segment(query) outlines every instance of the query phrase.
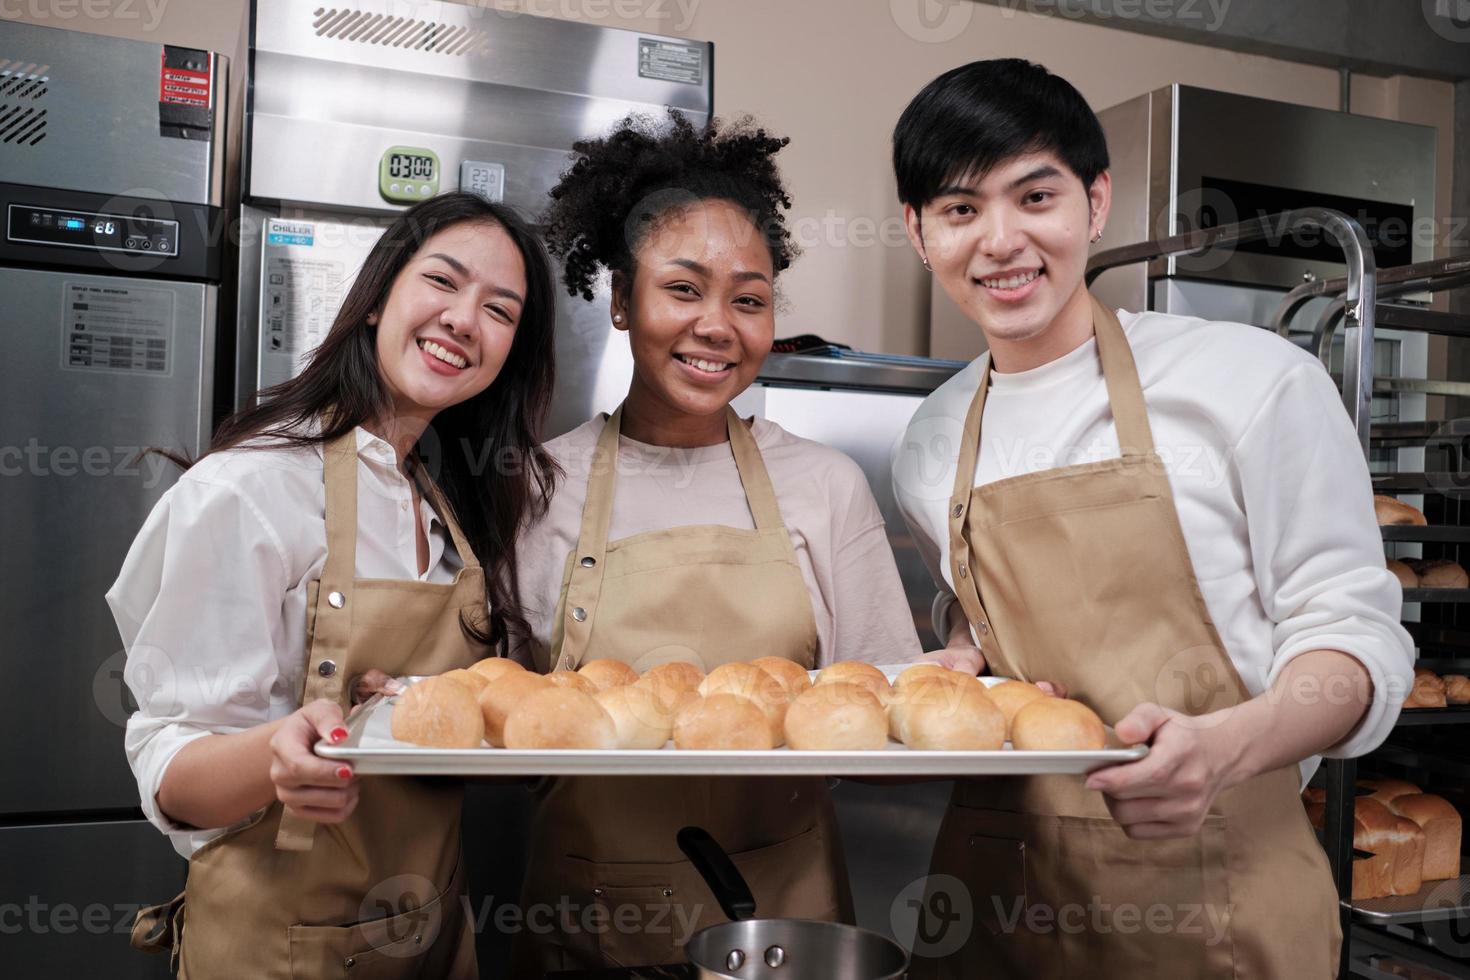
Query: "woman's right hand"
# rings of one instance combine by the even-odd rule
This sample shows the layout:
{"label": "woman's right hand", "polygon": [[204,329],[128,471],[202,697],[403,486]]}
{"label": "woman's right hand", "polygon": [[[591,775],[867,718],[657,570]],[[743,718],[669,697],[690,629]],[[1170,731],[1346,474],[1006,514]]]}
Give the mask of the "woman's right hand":
{"label": "woman's right hand", "polygon": [[315,756],[313,748],[318,740],[340,742],[348,736],[341,710],[336,703],[324,699],[311,702],[284,719],[270,739],[272,758],[270,776],[278,799],[294,812],[310,820],[322,823],[340,823],[350,816],[358,802],[358,784],[349,765]]}

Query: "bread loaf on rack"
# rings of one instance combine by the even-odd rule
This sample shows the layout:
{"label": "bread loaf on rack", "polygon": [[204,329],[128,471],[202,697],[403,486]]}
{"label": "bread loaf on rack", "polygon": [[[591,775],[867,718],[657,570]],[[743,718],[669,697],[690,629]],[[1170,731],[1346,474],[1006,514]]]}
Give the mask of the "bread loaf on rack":
{"label": "bread loaf on rack", "polygon": [[1442,708],[1447,706],[1445,682],[1436,673],[1424,668],[1415,668],[1413,686],[1404,704],[1405,709],[1422,708]]}
{"label": "bread loaf on rack", "polygon": [[1458,563],[1443,558],[1426,562],[1418,569],[1419,588],[1450,588],[1461,589],[1470,587],[1470,577]]}
{"label": "bread loaf on rack", "polygon": [[1374,495],[1374,506],[1379,526],[1403,525],[1426,526],[1427,520],[1421,511],[1394,498],[1382,495]]}
{"label": "bread loaf on rack", "polygon": [[1462,820],[1456,808],[1442,797],[1421,793],[1398,796],[1390,802],[1390,809],[1398,815],[1411,821],[1423,831],[1425,842],[1422,863],[1422,877],[1426,880],[1439,880],[1459,877],[1460,873],[1460,855],[1462,832]]}
{"label": "bread loaf on rack", "polygon": [[1403,561],[1396,559],[1387,559],[1386,566],[1398,579],[1402,588],[1407,589],[1417,588],[1419,584],[1419,577],[1412,567]]}

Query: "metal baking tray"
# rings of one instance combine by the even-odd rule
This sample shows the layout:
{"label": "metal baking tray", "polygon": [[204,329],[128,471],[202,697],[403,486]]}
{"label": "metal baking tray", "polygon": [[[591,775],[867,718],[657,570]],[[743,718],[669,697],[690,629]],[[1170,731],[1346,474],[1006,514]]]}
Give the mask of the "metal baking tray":
{"label": "metal baking tray", "polygon": [[[391,737],[391,715],[396,698],[378,695],[358,707],[347,719],[349,737],[341,743],[317,742],[317,755],[350,763],[358,775],[559,776],[617,775],[626,776],[937,776],[1084,774],[1109,765],[1136,761],[1147,755],[1147,746],[1084,751],[917,751],[891,740],[883,751],[797,751],[783,747],[767,751],[683,750],[669,746],[656,750],[515,750],[500,748],[450,749],[416,746]],[[892,678],[908,665],[881,667]],[[1002,679],[984,677],[988,687]]]}
{"label": "metal baking tray", "polygon": [[1358,920],[1382,926],[1440,921],[1470,917],[1470,875],[1463,874],[1457,878],[1427,881],[1419,891],[1411,895],[1360,900],[1350,903],[1352,915]]}

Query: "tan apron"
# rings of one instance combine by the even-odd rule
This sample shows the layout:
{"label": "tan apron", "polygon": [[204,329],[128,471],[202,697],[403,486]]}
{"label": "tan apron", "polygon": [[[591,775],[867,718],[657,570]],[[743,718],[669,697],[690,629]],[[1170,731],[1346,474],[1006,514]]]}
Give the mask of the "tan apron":
{"label": "tan apron", "polygon": [[[968,886],[975,922],[964,947],[940,959],[915,958],[914,978],[997,976],[1172,978],[1302,978],[1335,976],[1341,939],[1337,900],[1327,862],[1299,802],[1299,772],[1295,765],[1262,774],[1219,795],[1200,833],[1182,840],[1132,841],[1111,818],[1100,793],[1088,791],[1080,777],[1023,777],[960,781],[936,844],[933,870],[960,878]],[[1061,682],[1112,726],[1141,702],[1151,701],[1193,716],[1238,704],[1249,697],[1214,627],[1196,581],[1164,467],[1156,455],[1138,375],[1125,334],[1114,314],[1093,300],[1096,341],[1122,454],[1118,459],[1041,471],[972,488],[989,370],[987,365],[966,421],[950,514],[952,581],[995,675]],[[929,912],[954,910],[941,884],[931,884]],[[922,943],[944,944],[932,919]]]}
{"label": "tan apron", "polygon": [[[168,924],[145,912],[135,930],[135,946],[147,930],[171,933],[179,976],[192,980],[205,978],[398,980],[477,977],[473,937],[460,896],[464,889],[459,856],[462,784],[456,781],[364,776],[355,812],[338,825],[308,823],[276,802],[246,826],[205,844],[191,858],[182,908],[171,902]],[[348,709],[351,680],[374,667],[396,676],[434,674],[469,665],[489,652],[461,632],[461,613],[483,626],[485,596],[483,571],[436,488],[428,489],[465,565],[452,584],[355,578],[357,455],[355,433],[350,431],[323,448],[328,553],[321,579],[308,587],[308,662],[303,703],[325,697]]]}
{"label": "tan apron", "polygon": [[[536,814],[522,911],[528,927],[518,937],[510,976],[534,978],[549,970],[681,963],[683,944],[696,929],[726,920],[717,904],[675,843],[676,832],[685,825],[702,825],[725,848],[750,883],[760,915],[852,920],[851,900],[832,805],[823,779],[804,778],[682,778],[611,777],[548,779]],[[683,659],[709,670],[721,664],[774,654],[812,668],[818,642],[809,596],[757,445],[733,409],[726,412],[730,443],[755,524],[755,531],[713,525],[669,528],[608,542],[622,409],[605,424],[594,455],[577,549],[569,556],[549,661],[538,668],[569,670],[595,659],[617,658],[643,672],[660,663]]]}

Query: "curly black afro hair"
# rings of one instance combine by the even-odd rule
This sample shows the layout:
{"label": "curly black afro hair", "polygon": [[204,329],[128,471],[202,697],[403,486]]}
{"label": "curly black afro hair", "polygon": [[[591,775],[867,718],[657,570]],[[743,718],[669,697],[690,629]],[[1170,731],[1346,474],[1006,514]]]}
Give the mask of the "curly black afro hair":
{"label": "curly black afro hair", "polygon": [[668,126],[646,116],[629,115],[607,137],[578,141],[572,148],[577,158],[550,193],[552,203],[543,219],[547,249],[564,261],[563,280],[569,293],[591,300],[600,266],[631,281],[635,251],[656,221],[671,210],[697,201],[726,200],[746,210],[769,248],[775,272],[786,268],[797,253],[781,211],[791,206],[773,157],[790,140],[771,136],[747,117],[727,125],[714,118],[698,129],[682,114],[670,108]]}

